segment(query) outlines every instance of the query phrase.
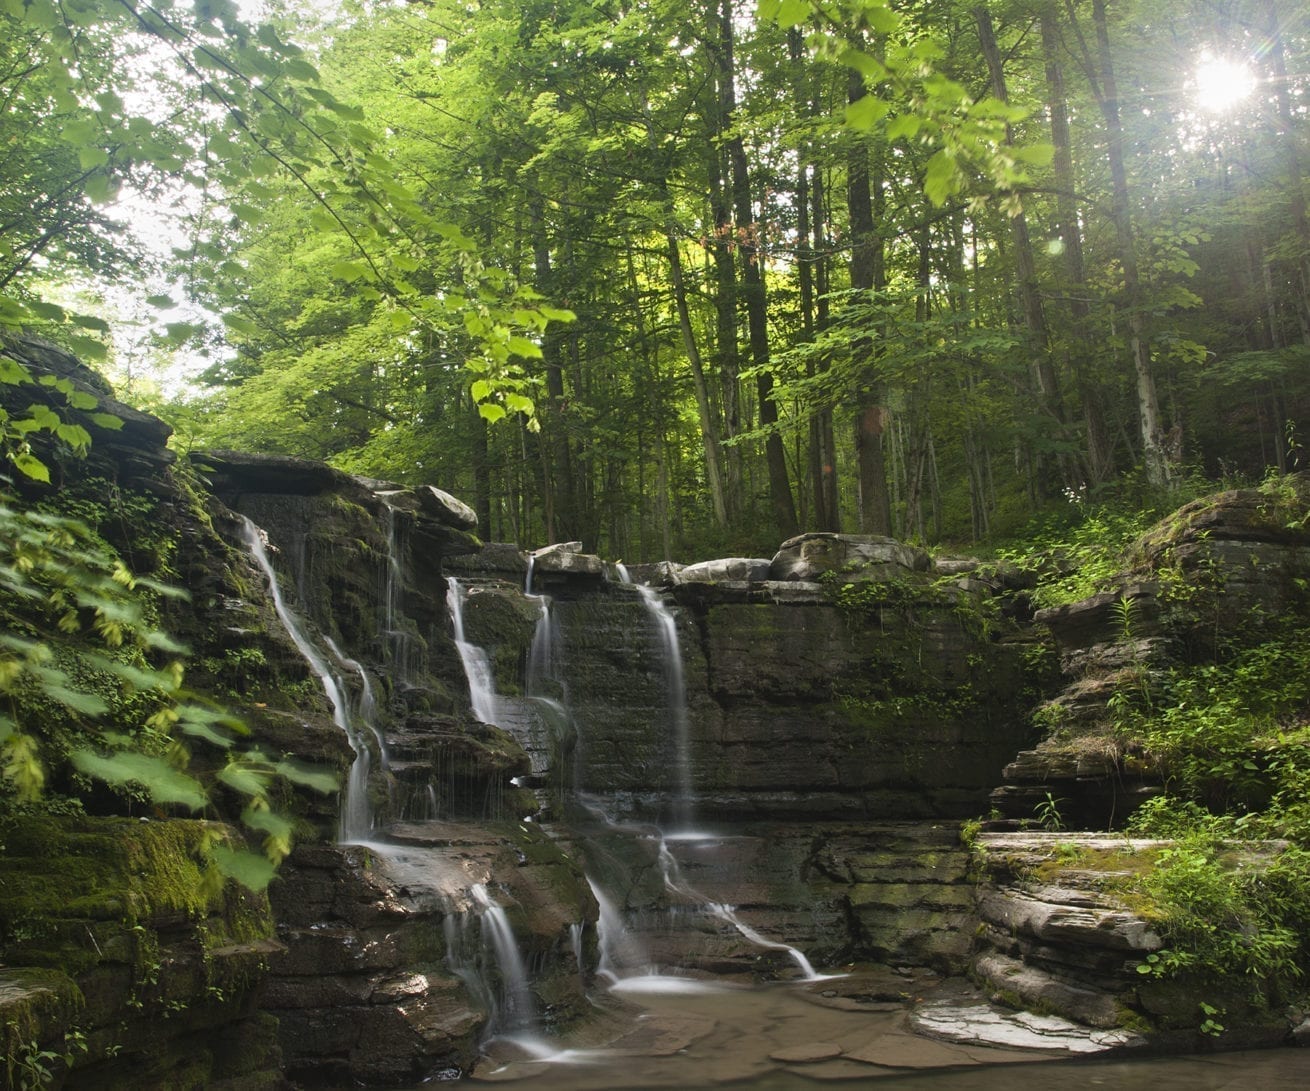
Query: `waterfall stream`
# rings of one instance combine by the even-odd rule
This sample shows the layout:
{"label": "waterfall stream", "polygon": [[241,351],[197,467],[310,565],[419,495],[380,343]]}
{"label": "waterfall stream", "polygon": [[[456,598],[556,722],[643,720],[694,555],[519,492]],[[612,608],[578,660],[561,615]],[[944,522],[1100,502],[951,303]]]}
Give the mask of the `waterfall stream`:
{"label": "waterfall stream", "polygon": [[666,705],[670,736],[673,742],[674,759],[673,764],[674,787],[672,801],[672,828],[668,833],[673,836],[690,835],[692,830],[694,798],[691,769],[689,725],[686,688],[681,649],[675,618],[655,589],[645,584],[634,584],[625,566],[618,564],[617,568],[623,583],[635,587],[652,622],[661,645],[666,687]]}
{"label": "waterfall stream", "polygon": [[[355,754],[348,778],[341,809],[338,840],[347,842],[366,838],[373,827],[373,816],[366,789],[370,763],[368,747],[355,728],[344,683],[332,667],[324,648],[320,647],[307,627],[286,602],[268,553],[264,532],[245,516],[240,515],[243,537],[251,555],[266,579],[277,615],[288,635],[320,682],[331,706],[334,722],[345,734]],[[336,647],[328,640],[329,651]],[[365,692],[372,698],[366,682]]]}
{"label": "waterfall stream", "polygon": [[398,689],[409,685],[419,664],[415,637],[404,625],[404,561],[408,543],[396,510],[383,494],[377,494],[384,506],[387,550],[382,593],[383,616],[382,635],[389,668]]}
{"label": "waterfall stream", "polygon": [[[610,820],[601,801],[574,796],[573,802],[605,831],[632,844],[637,857],[648,857],[654,844],[655,860],[666,894],[700,918],[709,917],[726,925],[754,948],[787,952],[807,981],[820,977],[802,951],[767,938],[739,918],[736,908],[708,897],[687,883],[668,843],[706,841],[707,835],[692,831],[693,799],[686,690],[675,618],[656,591],[643,585],[633,585],[638,592],[660,647],[665,680],[665,712],[673,747],[672,827],[668,832],[647,826],[622,826]],[[450,578],[448,598],[455,640],[467,676],[474,715],[510,730],[534,757],[534,776],[549,771],[538,764],[552,752],[532,733],[535,722],[525,722],[520,707],[526,704],[545,714],[557,733],[572,729],[573,720],[566,701],[543,695],[547,687],[565,691],[550,598],[528,593],[540,611],[524,666],[523,699],[496,695],[488,653],[467,638],[464,613],[469,593],[458,579]],[[595,878],[588,878],[601,915],[598,924],[599,974],[613,990],[660,991],[697,988],[694,978],[672,977],[656,967],[636,932],[629,928],[618,905]],[[488,906],[486,926],[499,944],[509,942],[498,924],[497,910]],[[512,969],[501,971],[508,981],[518,980]],[[531,588],[532,559],[530,555],[526,588]],[[618,566],[625,583],[632,584],[624,567]],[[671,907],[667,915],[677,919],[680,911]]]}
{"label": "waterfall stream", "polygon": [[464,630],[464,610],[467,593],[460,581],[449,576],[447,602],[452,621],[454,641],[463,666],[470,694],[472,712],[477,719],[485,723],[496,724],[498,720],[498,704],[489,657],[485,650],[467,641]]}

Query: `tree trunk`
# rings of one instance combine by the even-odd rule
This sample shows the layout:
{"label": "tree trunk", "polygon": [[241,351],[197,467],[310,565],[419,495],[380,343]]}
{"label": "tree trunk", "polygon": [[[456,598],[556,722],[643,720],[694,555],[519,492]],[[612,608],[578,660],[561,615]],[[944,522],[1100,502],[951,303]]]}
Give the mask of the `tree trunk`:
{"label": "tree trunk", "polygon": [[[562,344],[559,334],[548,331],[542,345],[547,397],[542,422],[542,454],[544,497],[547,514],[547,537],[553,540],[572,540],[578,535],[579,525],[573,462],[566,427],[567,402],[565,396]],[[543,210],[539,199],[533,199],[529,205],[536,288],[548,299],[551,295],[552,269]]]}
{"label": "tree trunk", "polygon": [[1107,129],[1107,150],[1113,186],[1112,214],[1124,283],[1124,301],[1129,329],[1130,352],[1136,380],[1138,420],[1147,481],[1156,486],[1169,485],[1171,477],[1143,310],[1144,301],[1138,265],[1123,147],[1124,139],[1107,25],[1105,0],[1092,0],[1092,14],[1097,38],[1100,86],[1098,99]]}
{"label": "tree trunk", "polygon": [[1265,0],[1266,36],[1272,78],[1271,82],[1277,105],[1285,179],[1285,191],[1288,195],[1294,232],[1295,280],[1297,290],[1294,302],[1302,339],[1310,344],[1310,214],[1307,209],[1302,168],[1297,140],[1299,124],[1294,116],[1290,93],[1284,43],[1276,0]]}
{"label": "tree trunk", "polygon": [[[734,241],[733,217],[726,199],[725,171],[721,149],[713,145],[708,151],[709,191],[712,219],[716,226],[711,245],[715,290],[716,346],[722,404],[723,436],[725,440],[733,439],[742,432],[739,390],[739,358],[737,342],[737,284],[733,251]],[[733,520],[742,509],[742,450],[739,444],[730,444],[725,451],[725,502],[729,520]],[[721,128],[716,128],[711,141],[717,141]]]}
{"label": "tree trunk", "polygon": [[[1056,373],[1052,361],[1046,320],[1038,288],[1036,267],[1025,213],[1019,208],[1009,216],[1014,245],[1016,283],[1023,319],[1034,354],[1034,370],[1040,403],[1044,412],[1055,424],[1057,431],[1063,432],[1065,420]],[[1008,93],[1001,56],[990,12],[986,7],[979,5],[972,10],[983,54],[989,71],[992,94],[998,100],[1008,103]],[[1006,143],[1012,145],[1012,135],[1007,124]]]}
{"label": "tree trunk", "polygon": [[773,378],[767,367],[770,355],[767,322],[767,306],[759,227],[754,214],[749,171],[743,140],[733,124],[736,110],[734,80],[732,0],[723,0],[720,19],[720,37],[721,91],[730,133],[727,142],[741,279],[741,290],[746,309],[748,334],[752,364],[757,371],[758,417],[760,427],[764,432],[770,496],[776,527],[784,540],[797,534],[797,520],[787,469],[784,445],[777,427],[779,419],[777,406],[772,396]]}
{"label": "tree trunk", "polygon": [[[710,491],[716,526],[727,526],[728,512],[723,482],[721,445],[718,429],[706,382],[703,363],[691,321],[687,299],[680,241],[678,237],[673,202],[668,189],[667,174],[662,165],[655,180],[663,207],[665,240],[670,272],[670,281],[681,340],[691,370],[704,449],[707,485]],[[648,148],[654,162],[658,162],[659,149],[644,93],[642,104],[646,127]],[[631,266],[631,251],[629,247],[629,262]]]}
{"label": "tree trunk", "polygon": [[[888,535],[892,533],[891,507],[887,484],[883,438],[887,422],[883,386],[874,368],[875,344],[871,337],[857,343],[854,350],[863,360],[863,377],[857,397],[855,436],[859,490],[859,526],[862,533]],[[850,279],[853,290],[871,291],[884,287],[885,275],[883,244],[874,217],[868,147],[863,141],[855,141],[848,157],[847,200],[851,237]],[[853,103],[864,97],[867,91],[859,74],[852,71],[849,78],[848,99]],[[877,189],[881,192],[881,169],[876,176]]]}
{"label": "tree trunk", "polygon": [[[797,277],[800,296],[803,337],[810,342],[826,326],[827,304],[821,297],[827,292],[826,257],[822,236],[823,212],[822,179],[817,166],[812,163],[811,147],[801,149],[798,166],[796,194],[797,228]],[[835,458],[828,448],[832,438],[832,411],[825,398],[820,405],[811,409],[807,453],[807,465],[814,501],[814,515],[811,523],[816,529],[836,532],[840,530],[840,516],[837,506],[835,479]],[[788,34],[789,52],[796,74],[796,97],[800,113],[813,118],[818,111],[805,77],[808,71],[804,64],[802,34],[793,27]],[[807,377],[812,377],[827,370],[827,362],[811,360],[806,363]]]}
{"label": "tree trunk", "polygon": [[1050,111],[1056,194],[1056,231],[1061,241],[1071,324],[1069,362],[1082,407],[1087,435],[1085,461],[1088,483],[1094,486],[1108,479],[1113,472],[1112,449],[1106,425],[1102,395],[1090,378],[1087,346],[1090,340],[1090,310],[1080,227],[1078,221],[1068,108],[1063,71],[1059,58],[1059,35],[1053,10],[1044,7],[1039,15]]}

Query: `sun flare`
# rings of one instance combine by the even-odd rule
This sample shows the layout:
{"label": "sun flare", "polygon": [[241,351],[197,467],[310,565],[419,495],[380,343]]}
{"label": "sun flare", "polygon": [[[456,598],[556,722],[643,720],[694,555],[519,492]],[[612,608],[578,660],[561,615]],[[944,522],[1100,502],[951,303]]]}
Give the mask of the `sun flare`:
{"label": "sun flare", "polygon": [[1197,103],[1203,110],[1213,113],[1224,113],[1234,108],[1251,94],[1256,84],[1255,76],[1249,65],[1242,61],[1213,55],[1207,52],[1201,55],[1193,74],[1193,92]]}

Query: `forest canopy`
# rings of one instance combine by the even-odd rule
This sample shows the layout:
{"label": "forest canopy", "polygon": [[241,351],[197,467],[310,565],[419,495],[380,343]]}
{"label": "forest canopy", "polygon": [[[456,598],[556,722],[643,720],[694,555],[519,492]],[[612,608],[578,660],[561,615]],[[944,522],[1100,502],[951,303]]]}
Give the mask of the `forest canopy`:
{"label": "forest canopy", "polygon": [[[578,538],[590,549],[633,560],[767,549],[798,530],[866,531],[932,542],[978,541],[1016,530],[1036,511],[1121,491],[1297,468],[1310,390],[1310,223],[1306,204],[1307,16],[1288,0],[823,0],[455,3],[234,4],[225,0],[0,0],[0,324],[33,327],[89,358],[179,429],[179,443],[301,455],[400,483],[431,482],[475,502],[485,537],[533,544]],[[170,210],[175,246],[159,248],[130,229],[147,208]],[[124,336],[124,308],[155,307],[153,343]],[[6,447],[19,455],[32,426],[4,421]],[[179,359],[204,361],[185,386],[164,378]]]}

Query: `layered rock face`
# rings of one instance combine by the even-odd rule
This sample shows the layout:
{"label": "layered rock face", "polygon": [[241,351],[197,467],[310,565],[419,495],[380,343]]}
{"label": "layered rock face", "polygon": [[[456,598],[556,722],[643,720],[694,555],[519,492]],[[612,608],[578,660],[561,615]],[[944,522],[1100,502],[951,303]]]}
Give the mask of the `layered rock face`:
{"label": "layered rock face", "polygon": [[231,1091],[283,1086],[277,1024],[260,1010],[270,961],[281,954],[267,900],[229,884],[205,882],[201,841],[223,832],[213,824],[196,821],[33,817],[7,826],[0,861],[0,923],[5,941],[0,991],[7,1087],[51,1086],[72,1066],[78,1086],[160,1088],[199,1086]]}
{"label": "layered rock face", "polygon": [[[663,967],[765,977],[796,976],[801,953],[821,966],[863,960],[977,974],[1000,999],[1063,1012],[1101,1030],[1138,1018],[1185,1023],[1175,997],[1137,979],[1136,965],[1160,942],[1102,881],[1053,843],[983,842],[989,873],[959,840],[957,822],[995,808],[1017,825],[1043,800],[1060,799],[1064,822],[1101,828],[1155,789],[1159,775],[1107,738],[1105,702],[1122,684],[1147,685],[1165,657],[1197,654],[1195,611],[1219,618],[1285,608],[1310,576],[1310,540],[1243,494],[1180,514],[1118,591],[1026,622],[1018,575],[964,561],[932,563],[924,552],[887,539],[812,533],[783,544],[775,556],[653,566],[630,574],[567,543],[534,552],[478,542],[471,511],[441,490],[360,479],[302,460],[212,451],[196,460],[213,492],[195,492],[171,472],[164,427],[144,419],[102,452],[98,470],[149,495],[150,520],[169,529],[169,564],[192,598],[164,605],[165,627],[191,645],[190,684],[241,713],[267,749],[337,770],[340,794],[286,793],[301,839],[263,903],[234,889],[183,914],[115,873],[104,884],[137,900],[119,928],[116,905],[53,892],[35,909],[3,907],[4,1002],[17,1036],[54,1048],[65,1033],[89,1027],[87,1056],[73,1065],[111,1087],[141,1087],[145,1063],[162,1085],[193,1070],[209,1087],[275,1085],[283,1070],[303,1085],[396,1084],[467,1073],[488,1033],[515,1031],[526,1007],[548,1031],[584,1021],[595,976]],[[1065,728],[1037,747],[1031,718],[1046,639],[1057,649],[1068,683],[1044,718]],[[45,862],[9,841],[5,889],[20,890]],[[1219,571],[1213,596],[1182,598],[1173,591]],[[132,561],[139,528],[104,528]],[[290,612],[323,662],[316,666],[287,625]],[[128,847],[154,835],[131,824],[113,827]],[[32,360],[76,372],[55,350],[32,350]],[[497,954],[495,936],[516,948],[525,976]],[[24,934],[26,913],[60,943]],[[232,1042],[245,1067],[220,1058]],[[256,554],[273,569],[280,604]]]}
{"label": "layered rock face", "polygon": [[[978,812],[1001,767],[1029,737],[1022,658],[1025,644],[991,599],[991,589],[934,584],[926,555],[894,541],[835,535],[806,535],[766,562],[741,559],[697,565],[678,571],[644,597],[599,565],[580,575],[578,561],[566,572],[540,558],[534,568],[534,588],[549,595],[554,640],[552,696],[566,695],[573,731],[556,760],[578,791],[606,796],[618,815],[669,822],[683,769],[698,817],[716,820],[799,817],[825,819],[967,816]],[[470,598],[465,624],[470,639],[488,648],[501,689],[512,691],[534,640],[540,614],[513,608],[517,571],[502,570],[497,581]],[[471,580],[493,574],[457,563]]]}
{"label": "layered rock face", "polygon": [[[314,463],[210,451],[204,457],[217,495],[262,532],[280,590],[332,678],[308,678],[304,702],[323,708],[334,687],[346,708],[316,723],[350,754],[341,806],[365,818],[349,836],[366,845],[320,843],[300,847],[284,865],[271,897],[285,953],[272,961],[267,1008],[279,1016],[286,1071],[305,1083],[402,1082],[467,1072],[488,1030],[504,1030],[502,969],[491,956],[484,917],[489,907],[502,914],[518,945],[535,959],[539,1018],[549,1026],[566,1026],[583,1013],[582,980],[571,936],[596,914],[585,881],[547,837],[518,824],[533,802],[511,782],[531,768],[527,753],[499,727],[472,719],[467,681],[451,632],[442,559],[482,548],[471,532],[472,512],[438,489],[407,490],[385,482],[358,480]],[[282,640],[285,623],[263,609],[265,631]],[[228,534],[239,541],[241,528],[229,522]]]}
{"label": "layered rock face", "polygon": [[1116,588],[1065,606],[1038,611],[1035,620],[1051,633],[1065,679],[1065,688],[1037,714],[1048,735],[1037,748],[1021,751],[1005,769],[1001,784],[991,794],[992,812],[1013,825],[1030,819],[1043,801],[1058,801],[1062,821],[1071,828],[1104,829],[1119,827],[1142,802],[1159,793],[1167,772],[1114,736],[1109,707],[1112,698],[1146,699],[1155,695],[1162,672],[1172,666],[1213,661],[1221,649],[1259,642],[1265,623],[1284,615],[1304,613],[1310,568],[1310,530],[1303,517],[1310,485],[1302,478],[1293,480],[1282,498],[1254,489],[1226,491],[1188,504],[1145,536]]}

